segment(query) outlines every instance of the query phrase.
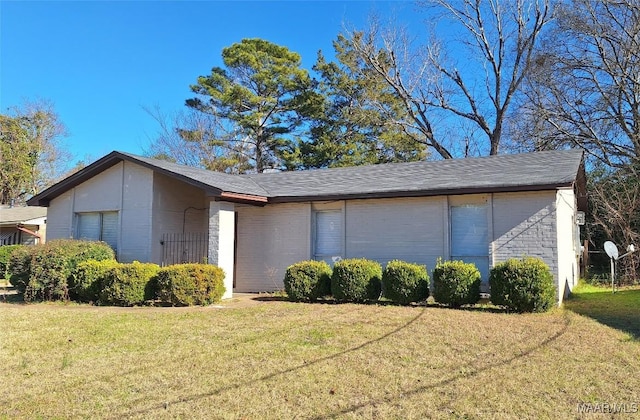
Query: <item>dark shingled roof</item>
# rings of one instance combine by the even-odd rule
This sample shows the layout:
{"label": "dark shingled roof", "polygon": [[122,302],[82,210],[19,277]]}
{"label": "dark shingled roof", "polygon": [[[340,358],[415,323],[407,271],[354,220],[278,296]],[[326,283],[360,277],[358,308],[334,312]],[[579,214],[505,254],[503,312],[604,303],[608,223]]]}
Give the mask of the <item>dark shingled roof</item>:
{"label": "dark shingled roof", "polygon": [[371,165],[355,167],[242,175],[232,175],[200,169],[120,152],[113,152],[29,200],[29,205],[47,205],[50,200],[123,160],[130,161],[204,189],[211,195],[234,201],[253,202],[258,203],[350,198],[418,196],[508,191],[530,191],[572,186],[576,180],[584,180],[583,153],[578,149],[450,160]]}
{"label": "dark shingled roof", "polygon": [[392,196],[407,195],[430,195],[466,192],[531,190],[569,186],[576,180],[582,160],[582,152],[578,150],[564,150],[474,158],[377,165],[291,172],[271,173],[247,175],[268,192],[269,197],[277,201],[306,199],[320,197],[386,195]]}
{"label": "dark shingled roof", "polygon": [[142,163],[151,169],[159,169],[167,175],[176,174],[194,181],[215,190],[266,197],[268,193],[249,177],[227,174],[178,164],[166,161],[143,157],[123,152],[119,152],[121,155],[129,157],[130,161]]}

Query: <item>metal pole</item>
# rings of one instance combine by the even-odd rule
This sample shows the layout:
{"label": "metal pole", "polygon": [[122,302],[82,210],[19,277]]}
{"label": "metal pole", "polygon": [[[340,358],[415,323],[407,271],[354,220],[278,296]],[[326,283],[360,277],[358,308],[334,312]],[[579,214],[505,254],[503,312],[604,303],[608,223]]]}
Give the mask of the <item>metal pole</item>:
{"label": "metal pole", "polygon": [[611,277],[612,293],[615,293],[615,288],[614,284],[615,278],[615,263],[613,258],[610,258],[611,273]]}

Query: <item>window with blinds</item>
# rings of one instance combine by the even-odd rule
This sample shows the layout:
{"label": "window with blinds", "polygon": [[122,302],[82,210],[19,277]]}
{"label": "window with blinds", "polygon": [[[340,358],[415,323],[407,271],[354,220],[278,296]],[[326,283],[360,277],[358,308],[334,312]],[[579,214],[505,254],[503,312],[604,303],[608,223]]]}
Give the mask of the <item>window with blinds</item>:
{"label": "window with blinds", "polygon": [[488,214],[487,205],[464,205],[451,207],[451,260],[461,260],[470,263],[474,263],[481,273],[485,282],[488,278],[489,270],[489,261]]}
{"label": "window with blinds", "polygon": [[96,241],[103,241],[110,245],[117,252],[118,232],[118,212],[88,212],[86,213],[77,213],[77,233],[76,237],[80,239]]}
{"label": "window with blinds", "polygon": [[324,260],[331,264],[334,257],[343,257],[343,218],[341,210],[331,210],[329,211],[317,211],[315,214],[315,234],[314,255],[316,260]]}

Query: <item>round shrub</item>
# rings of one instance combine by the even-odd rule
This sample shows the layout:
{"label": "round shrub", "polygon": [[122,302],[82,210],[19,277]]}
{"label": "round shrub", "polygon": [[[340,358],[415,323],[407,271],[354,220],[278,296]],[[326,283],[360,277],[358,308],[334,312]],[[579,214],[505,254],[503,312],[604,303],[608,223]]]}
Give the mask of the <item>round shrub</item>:
{"label": "round shrub", "polygon": [[388,263],[383,273],[382,277],[383,293],[385,297],[395,302],[405,305],[414,302],[425,300],[429,295],[429,278],[426,266],[395,260]]}
{"label": "round shrub", "polygon": [[5,245],[0,247],[0,279],[4,279],[8,278],[8,266],[10,257],[14,250],[25,246],[23,245]]}
{"label": "round shrub", "polygon": [[115,267],[119,264],[116,260],[103,260],[101,261],[91,260],[79,262],[69,279],[69,292],[72,299],[84,302],[97,302],[106,276],[109,270]]}
{"label": "round shrub", "polygon": [[152,279],[158,272],[161,268],[156,264],[146,263],[135,262],[128,264],[118,264],[106,272],[99,297],[99,303],[105,305],[128,306],[138,305],[142,304],[145,300],[153,298],[149,291],[148,285]]}
{"label": "round shrub", "polygon": [[509,310],[515,312],[545,312],[554,306],[556,301],[556,295],[553,276],[548,266],[539,258],[528,257],[521,259],[511,259],[497,265],[491,270],[489,280],[491,291],[491,300],[494,304],[504,306]]}
{"label": "round shrub", "polygon": [[360,302],[368,300],[375,300],[380,297],[381,289],[382,267],[378,262],[365,259],[348,259],[337,262],[334,267],[331,280],[331,291],[336,300],[343,301]]}
{"label": "round shrub", "polygon": [[313,300],[331,294],[331,277],[332,271],[330,266],[324,261],[302,261],[288,267],[283,281],[285,290],[290,300],[294,301]]}
{"label": "round shrub", "polygon": [[223,270],[215,265],[205,264],[181,264],[161,268],[153,282],[156,297],[163,302],[178,306],[207,305],[211,304],[220,300],[225,292],[224,281],[225,275]]}
{"label": "round shrub", "polygon": [[433,275],[434,281],[434,298],[437,302],[455,307],[459,307],[465,304],[474,304],[478,302],[480,297],[481,274],[474,264],[461,261],[439,261],[434,269]]}

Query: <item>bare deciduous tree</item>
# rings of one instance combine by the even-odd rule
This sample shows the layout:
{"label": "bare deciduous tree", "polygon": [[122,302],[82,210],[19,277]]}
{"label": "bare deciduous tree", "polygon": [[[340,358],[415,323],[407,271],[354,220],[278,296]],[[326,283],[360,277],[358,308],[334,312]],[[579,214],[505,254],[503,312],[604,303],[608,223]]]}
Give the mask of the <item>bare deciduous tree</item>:
{"label": "bare deciduous tree", "polygon": [[[350,32],[349,37],[355,50],[373,74],[385,80],[396,95],[402,99],[409,118],[398,122],[419,142],[427,145],[444,158],[450,158],[464,150],[465,155],[473,150],[492,155],[499,153],[505,121],[511,104],[531,66],[535,46],[541,33],[550,19],[550,6],[547,0],[486,1],[462,0],[457,1],[433,0],[422,3],[432,23],[433,36],[426,35],[426,46],[415,46],[410,36],[396,25],[383,30],[375,20],[365,32]],[[453,124],[472,137],[445,138],[442,127]],[[450,25],[441,31],[435,23],[440,20]],[[458,36],[449,36],[454,31]],[[478,139],[484,135],[485,141]]]}
{"label": "bare deciduous tree", "polygon": [[[532,148],[541,149],[564,147],[579,147],[584,150],[592,167],[590,188],[591,218],[590,242],[600,250],[605,240],[612,240],[621,245],[640,241],[640,181],[638,170],[640,166],[640,0],[574,0],[558,4],[555,25],[543,41],[534,61],[535,65],[526,84],[526,100],[519,109],[520,137],[529,140]],[[638,277],[639,263],[637,256],[630,256],[619,263],[629,278]]]}
{"label": "bare deciduous tree", "polygon": [[167,160],[186,165],[217,171],[231,173],[243,173],[251,169],[250,161],[252,154],[251,145],[235,133],[223,120],[211,115],[189,109],[169,115],[156,108],[145,108],[145,110],[158,124],[159,131],[144,152],[147,156]]}
{"label": "bare deciduous tree", "polygon": [[526,112],[535,116],[538,122],[536,127],[527,134],[536,141],[539,148],[569,145],[583,148],[589,156],[611,167],[624,167],[640,158],[640,2],[636,0],[617,1],[605,0],[575,0],[568,4],[562,3],[557,10],[557,24],[543,44],[535,59],[536,67],[528,82]]}

